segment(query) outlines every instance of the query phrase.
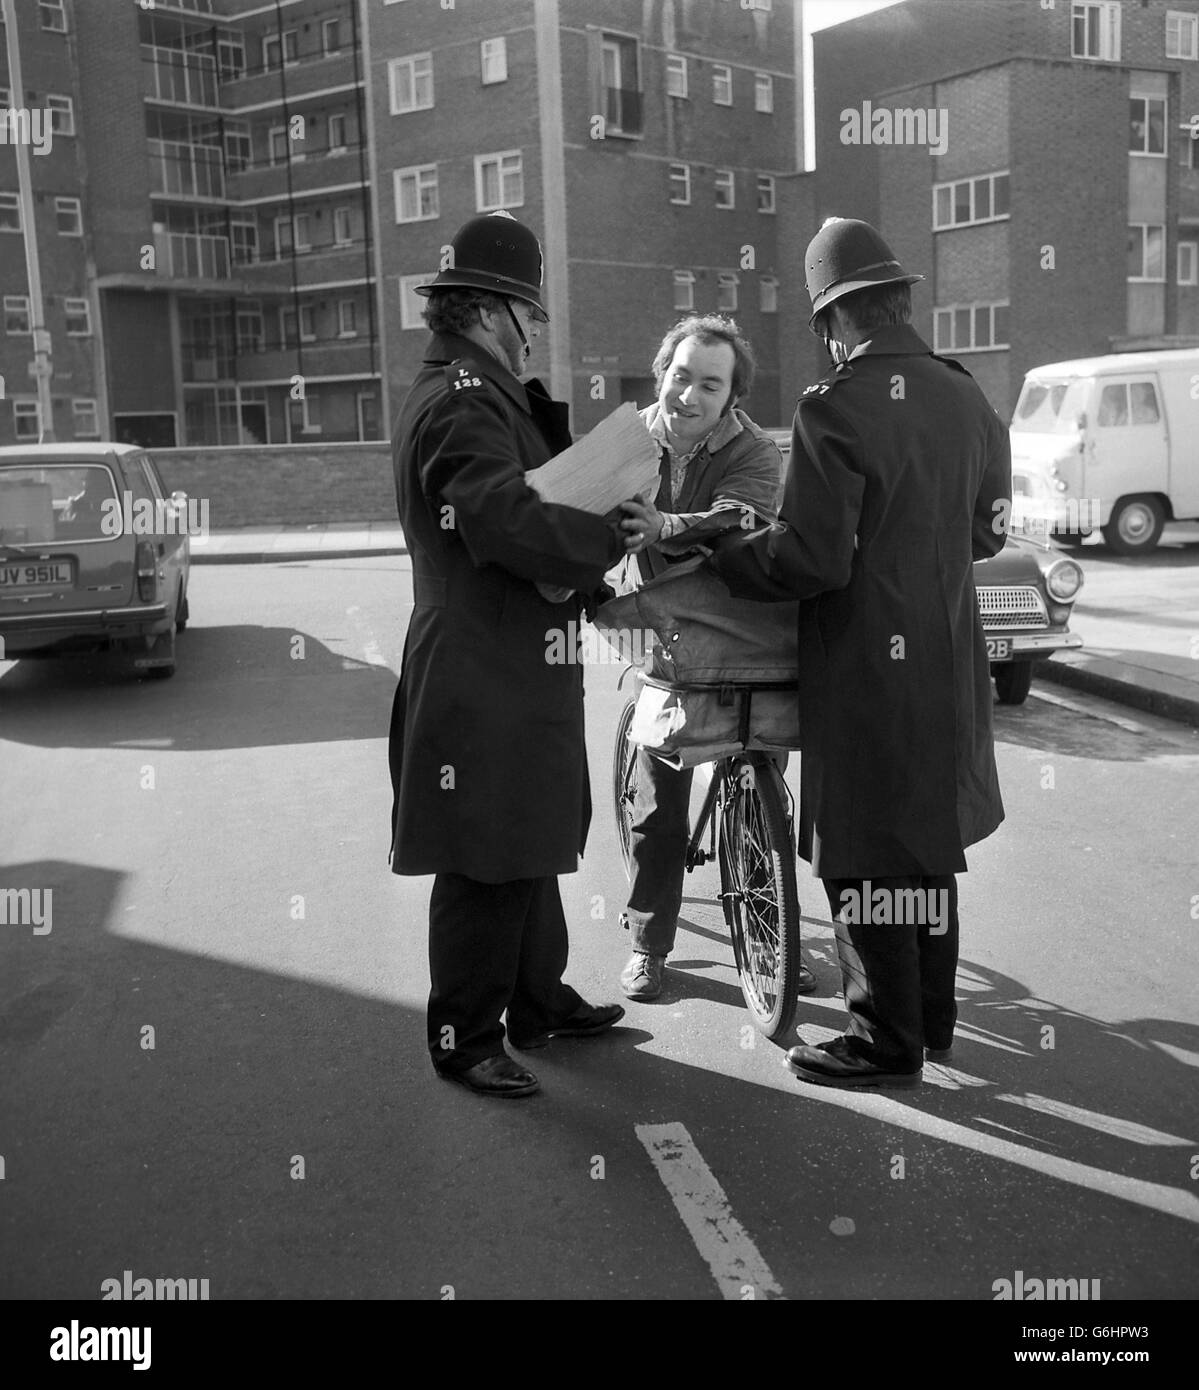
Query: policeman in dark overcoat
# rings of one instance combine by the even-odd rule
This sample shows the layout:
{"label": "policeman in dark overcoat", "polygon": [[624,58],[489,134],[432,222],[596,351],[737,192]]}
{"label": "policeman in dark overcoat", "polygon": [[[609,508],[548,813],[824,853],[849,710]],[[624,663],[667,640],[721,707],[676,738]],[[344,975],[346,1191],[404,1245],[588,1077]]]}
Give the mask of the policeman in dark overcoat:
{"label": "policeman in dark overcoat", "polygon": [[393,451],[398,510],[411,556],[414,603],[391,724],[390,761],[394,794],[392,867],[397,874],[431,875],[429,1046],[438,1073],[489,1095],[528,1095],[538,1080],[505,1052],[502,1016],[507,1011],[507,1037],[518,1049],[542,1045],[552,1033],[588,1036],[610,1027],[623,1013],[621,1006],[589,1007],[562,979],[569,946],[556,875],[576,871],[591,814],[584,732],[582,668],[557,659],[584,603],[626,547],[616,522],[541,500],[524,477],[570,444],[566,405],[551,400],[539,381],[520,382],[531,338],[548,318],[541,300],[542,256],[535,234],[505,213],[468,220],[453,239],[451,263],[417,292],[430,297],[426,317],[434,336],[394,426]]}
{"label": "policeman in dark overcoat", "polygon": [[735,594],[766,599],[798,598],[801,732],[800,852],[823,882],[834,918],[850,1032],[826,1044],[792,1049],[789,1064],[805,1080],[834,1085],[915,1085],[926,1055],[948,1058],[956,1017],[954,982],[958,945],[956,874],[967,868],[963,850],[992,833],[1004,817],[992,742],[992,690],[971,565],[1003,548],[1010,495],[1010,454],[1007,430],[968,371],[932,352],[910,326],[910,284],[923,277],[906,273],[876,229],[861,221],[831,218],[811,241],[805,259],[814,331],[823,337],[836,367],[798,401],[780,520],[770,531],[719,541],[714,563]]}

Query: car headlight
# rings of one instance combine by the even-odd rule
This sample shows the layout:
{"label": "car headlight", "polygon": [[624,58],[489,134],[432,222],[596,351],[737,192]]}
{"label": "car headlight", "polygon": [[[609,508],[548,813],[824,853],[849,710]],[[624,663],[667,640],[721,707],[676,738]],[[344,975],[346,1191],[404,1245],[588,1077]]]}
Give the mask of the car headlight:
{"label": "car headlight", "polygon": [[1045,574],[1046,587],[1051,597],[1060,602],[1071,602],[1082,587],[1084,576],[1081,567],[1071,559],[1063,558],[1055,562]]}

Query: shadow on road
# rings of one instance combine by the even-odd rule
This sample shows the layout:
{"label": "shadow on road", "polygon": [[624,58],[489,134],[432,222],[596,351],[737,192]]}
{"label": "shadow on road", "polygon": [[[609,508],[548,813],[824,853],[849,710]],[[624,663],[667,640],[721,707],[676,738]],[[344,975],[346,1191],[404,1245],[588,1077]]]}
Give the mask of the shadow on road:
{"label": "shadow on road", "polygon": [[390,669],[337,654],[314,636],[289,629],[243,625],[189,629],[178,637],[177,675],[166,681],[138,679],[128,659],[118,655],[68,658],[29,658],[16,662],[0,679],[0,702],[6,739],[39,747],[162,748],[185,751],[298,744],[386,737],[396,681]]}

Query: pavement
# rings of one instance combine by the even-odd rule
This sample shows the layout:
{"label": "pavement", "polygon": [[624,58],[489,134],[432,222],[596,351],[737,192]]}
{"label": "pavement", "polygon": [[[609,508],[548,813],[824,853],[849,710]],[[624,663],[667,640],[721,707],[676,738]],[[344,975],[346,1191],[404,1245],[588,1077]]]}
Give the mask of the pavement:
{"label": "pavement", "polygon": [[[1085,647],[1038,663],[1035,680],[1081,689],[1122,704],[1199,727],[1199,523],[1167,525],[1158,549],[1141,559],[1123,559],[1112,554],[1097,537],[1072,552],[1084,567],[1086,581],[1071,620],[1071,629],[1083,636]],[[408,554],[406,542],[398,521],[263,526],[216,531],[192,539],[192,561],[201,564],[243,564]]]}

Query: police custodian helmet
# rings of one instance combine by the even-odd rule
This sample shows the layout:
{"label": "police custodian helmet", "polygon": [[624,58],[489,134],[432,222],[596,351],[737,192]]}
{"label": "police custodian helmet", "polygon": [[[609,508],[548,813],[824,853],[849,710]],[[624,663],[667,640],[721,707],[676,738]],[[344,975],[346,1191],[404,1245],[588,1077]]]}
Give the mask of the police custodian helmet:
{"label": "police custodian helmet", "polygon": [[534,233],[508,213],[503,211],[474,217],[460,227],[451,241],[452,261],[431,282],[415,287],[415,292],[426,296],[436,289],[472,288],[523,301],[538,311],[541,319],[549,320],[541,296],[543,261],[540,243]]}
{"label": "police custodian helmet", "polygon": [[917,274],[907,274],[877,230],[866,222],[854,219],[829,217],[808,245],[805,257],[806,284],[812,305],[811,326],[822,311],[837,300],[856,291],[888,284],[912,284],[925,278]]}

